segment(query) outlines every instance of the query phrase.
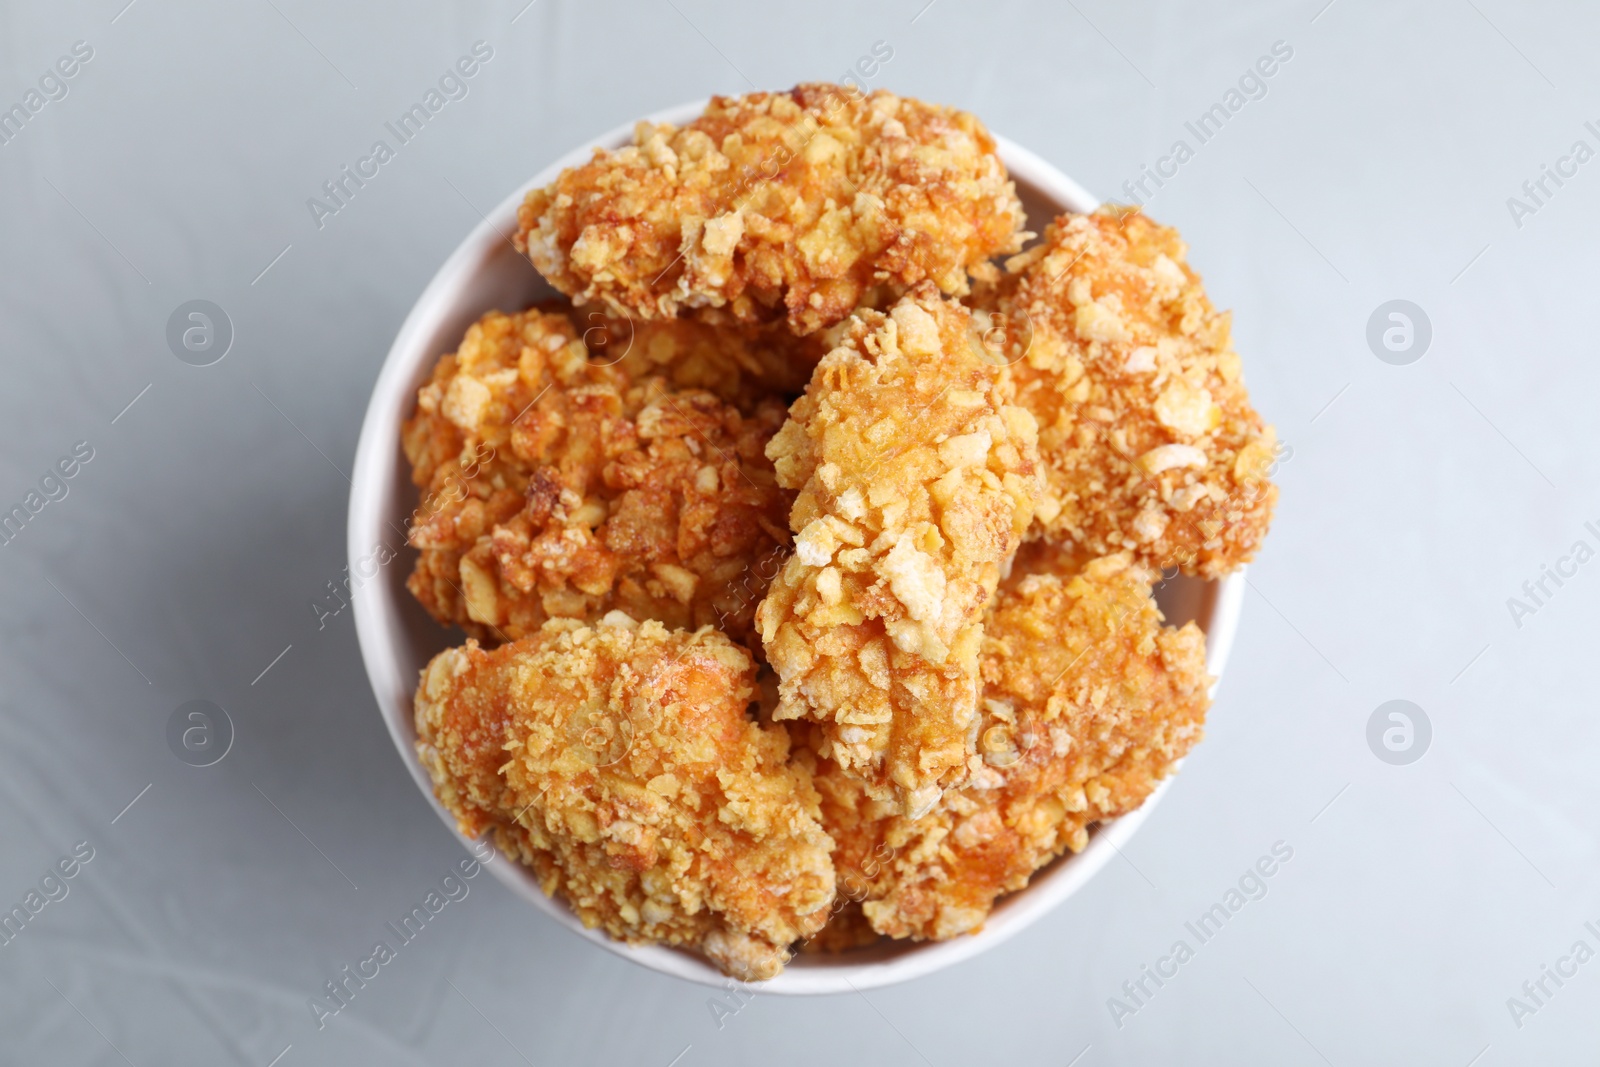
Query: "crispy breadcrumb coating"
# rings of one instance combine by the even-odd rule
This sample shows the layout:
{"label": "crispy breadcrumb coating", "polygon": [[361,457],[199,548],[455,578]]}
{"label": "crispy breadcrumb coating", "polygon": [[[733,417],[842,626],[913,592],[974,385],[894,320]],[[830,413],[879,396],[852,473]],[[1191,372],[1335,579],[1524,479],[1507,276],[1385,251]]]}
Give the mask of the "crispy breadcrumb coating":
{"label": "crispy breadcrumb coating", "polygon": [[654,375],[662,376],[676,389],[709,391],[748,414],[767,399],[778,399],[786,404],[803,392],[817,363],[827,350],[820,334],[799,339],[778,327],[715,326],[688,319],[634,321],[606,318],[593,311],[577,315],[592,323],[584,338],[596,360],[616,363],[632,380]]}
{"label": "crispy breadcrumb coating", "polygon": [[[915,819],[868,795],[859,780],[820,756],[815,763],[825,828],[833,835],[839,892],[863,900],[862,912],[874,931],[896,938],[943,939],[978,930],[1000,894],[1021,889],[1033,872],[1067,849],[1084,849],[1090,825],[1134,810],[1199,738],[1209,701],[1203,635],[1192,622],[1180,629],[1166,627],[1151,595],[1152,574],[1124,553],[1094,560],[1072,579],[1050,574],[1015,575],[1002,589],[987,619],[982,654],[984,693],[977,766],[964,786],[946,792],[935,809]],[[860,942],[859,928],[822,936],[823,945]]]}
{"label": "crispy breadcrumb coating", "polygon": [[890,312],[860,311],[839,346],[822,359],[809,387],[768,447],[780,485],[800,490],[790,517],[796,545],[757,613],[768,660],[780,676],[779,720],[806,719],[822,723],[826,753],[876,797],[892,798],[909,810],[924,809],[966,774],[976,720],[982,613],[1028,523],[1039,491],[1034,422],[1026,411],[1003,402],[997,369],[985,361],[965,307],[941,298],[930,284],[899,301]]}
{"label": "crispy breadcrumb coating", "polygon": [[[458,624],[482,641],[510,640],[536,631],[548,617],[593,619],[614,608],[685,629],[713,623],[754,649],[753,612],[790,541],[785,519],[791,495],[778,487],[763,448],[785,417],[781,400],[752,391],[745,412],[707,391],[673,386],[671,376],[710,367],[682,324],[638,334],[628,352],[592,358],[572,320],[560,312],[534,309],[512,316],[493,311],[469,329],[457,352],[442,358],[418,395],[416,415],[404,427],[404,446],[425,497],[408,534],[421,553],[407,586],[439,621]],[[720,359],[739,349],[738,339],[726,335],[713,345]],[[730,375],[722,379],[730,396],[746,390]]]}
{"label": "crispy breadcrumb coating", "polygon": [[655,621],[638,624],[616,611],[595,626],[557,619],[519,641],[486,652],[475,642],[439,654],[424,670],[416,698],[417,747],[441,801],[469,837],[498,827],[500,841],[533,866],[547,895],[561,894],[585,924],[632,943],[655,942],[697,948],[728,973],[746,979],[769,978],[781,970],[791,944],[820,930],[835,894],[829,839],[818,823],[818,798],[805,767],[789,764],[787,734],[749,721],[756,669],[749,653],[712,630],[670,631]]}
{"label": "crispy breadcrumb coating", "polygon": [[1023,210],[988,130],[971,114],[877,91],[869,95],[831,84],[806,84],[784,92],[713,98],[703,115],[684,126],[637,124],[632,145],[616,151],[597,150],[590,162],[563,172],[553,185],[530,193],[521,207],[516,243],[553,285],[581,305],[598,304],[611,313],[643,320],[671,318],[687,311],[718,322],[759,323],[782,319],[800,335],[842,320],[860,305],[886,303],[927,278],[947,294],[966,295],[969,275],[990,275],[989,259],[1021,248]]}
{"label": "crispy breadcrumb coating", "polygon": [[1008,369],[1018,400],[1036,416],[1047,483],[1031,535],[1069,542],[1095,556],[1129,549],[1148,566],[1216,578],[1238,567],[1255,553],[1268,527],[1277,492],[1266,476],[1275,459],[1276,437],[1250,404],[1230,337],[1230,315],[1215,311],[1186,260],[1186,247],[1175,230],[1154,223],[1136,209],[1111,207],[1089,215],[1063,215],[1050,224],[1041,243],[1007,262],[1008,278],[976,295],[975,302],[1006,315]]}

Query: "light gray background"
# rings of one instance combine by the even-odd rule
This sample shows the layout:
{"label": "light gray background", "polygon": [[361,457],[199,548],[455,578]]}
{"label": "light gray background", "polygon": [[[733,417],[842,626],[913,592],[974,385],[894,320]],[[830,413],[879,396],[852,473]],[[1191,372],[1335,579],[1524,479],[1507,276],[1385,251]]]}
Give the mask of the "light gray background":
{"label": "light gray background", "polygon": [[[767,9],[705,1],[460,4],[102,1],[0,5],[0,104],[9,105],[80,38],[95,57],[0,155],[0,506],[10,507],[79,439],[96,457],[0,557],[0,903],[9,909],[79,840],[96,857],[0,956],[0,1062],[255,1065],[381,1063],[876,1064],[1510,1064],[1570,1059],[1596,1046],[1600,962],[1591,961],[1519,1028],[1505,1002],[1600,920],[1592,664],[1600,563],[1589,563],[1519,628],[1505,602],[1600,520],[1600,469],[1590,447],[1599,374],[1593,322],[1600,161],[1591,162],[1519,229],[1505,202],[1600,119],[1593,7],[1494,0],[1159,3],[806,3]],[[484,876],[320,1033],[306,1004],[463,855],[406,776],[368,693],[348,610],[319,630],[310,602],[342,575],[348,471],[369,387],[410,302],[481,213],[553,157],[616,124],[688,98],[837,77],[880,40],[895,54],[871,84],[969,109],[1110,199],[1280,39],[1294,56],[1149,205],[1155,217],[1179,225],[1218,305],[1231,307],[1253,397],[1292,448],[1273,536],[1255,566],[1238,645],[1207,734],[1162,806],[1119,861],[1025,937],[942,975],[864,996],[755,1000],[718,1029],[705,989],[646,972],[577,940]],[[320,231],[304,204],[480,38],[495,55],[457,100]],[[1294,859],[1120,1029],[1106,1003],[1280,839]],[[226,706],[238,737],[222,763],[198,770],[174,759],[163,736],[172,709],[197,697]],[[205,369],[178,362],[163,337],[170,312],[194,297],[223,305],[238,334],[228,357]],[[1421,762],[1393,768],[1368,751],[1365,723],[1379,703],[1403,696],[1427,709],[1435,737]],[[1366,346],[1368,315],[1394,297],[1425,308],[1435,337],[1420,363],[1390,367]]]}

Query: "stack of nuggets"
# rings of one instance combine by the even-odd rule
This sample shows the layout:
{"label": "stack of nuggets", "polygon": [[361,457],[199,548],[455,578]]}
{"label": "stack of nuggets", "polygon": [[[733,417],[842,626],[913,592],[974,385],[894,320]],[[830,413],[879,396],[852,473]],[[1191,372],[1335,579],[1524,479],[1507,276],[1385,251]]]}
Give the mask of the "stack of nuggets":
{"label": "stack of nuggets", "polygon": [[942,939],[978,930],[995,902],[1064,850],[1082,850],[1094,823],[1134,810],[1199,737],[1208,703],[1203,634],[1165,626],[1151,593],[1160,568],[1217,578],[1257,550],[1272,511],[1273,435],[1248,404],[1224,316],[1211,309],[1176,234],[1125,208],[1056,219],[1035,246],[992,139],[972,115],[889,95],[807,84],[792,91],[717,100],[684,128],[639,124],[631,147],[603,152],[526,197],[516,243],[571,303],[484,316],[422,388],[402,441],[424,500],[410,538],[419,555],[409,586],[428,612],[472,637],[429,663],[416,696],[417,745],[440,798],[467,834],[489,833],[589,924],[625,940],[691,947],[736,978],[771,978],[799,948],[842,949],[881,937]]}

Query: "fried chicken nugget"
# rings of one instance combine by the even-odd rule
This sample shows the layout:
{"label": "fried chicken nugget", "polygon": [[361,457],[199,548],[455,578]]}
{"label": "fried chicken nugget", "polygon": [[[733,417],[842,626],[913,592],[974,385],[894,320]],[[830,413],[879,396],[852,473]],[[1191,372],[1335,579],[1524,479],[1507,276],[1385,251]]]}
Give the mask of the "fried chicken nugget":
{"label": "fried chicken nugget", "polygon": [[1215,311],[1185,259],[1186,247],[1175,230],[1154,223],[1136,209],[1111,207],[1089,215],[1063,215],[1050,224],[1041,243],[1008,262],[1008,278],[976,295],[975,302],[1005,315],[1008,369],[1018,399],[1038,420],[1047,487],[1030,534],[1074,544],[1095,556],[1129,549],[1145,564],[1215,579],[1252,557],[1268,528],[1277,490],[1266,478],[1277,453],[1274,433],[1251,406],[1230,337],[1230,316]]}
{"label": "fried chicken nugget", "polygon": [[[1066,850],[1083,850],[1090,825],[1135,810],[1200,736],[1209,699],[1203,634],[1192,622],[1180,629],[1166,627],[1151,595],[1152,574],[1124,553],[1093,560],[1071,579],[1057,573],[1016,575],[1002,588],[986,621],[982,658],[984,697],[978,749],[982,760],[967,783],[946,793],[933,811],[912,819],[868,795],[859,780],[818,756],[814,778],[823,800],[824,825],[837,842],[835,858],[840,896],[859,901],[871,929],[894,938],[945,939],[980,929],[1000,894],[1023,888],[1032,873]],[[819,943],[860,943],[858,922],[836,935],[825,932]]]}
{"label": "fried chicken nugget", "polygon": [[684,126],[637,124],[632,145],[616,151],[597,150],[590,162],[563,172],[553,185],[530,193],[521,207],[516,243],[550,282],[580,305],[599,304],[611,313],[640,320],[670,318],[686,312],[720,322],[755,323],[783,320],[799,335],[842,321],[859,305],[888,302],[926,278],[951,295],[966,295],[969,275],[989,276],[989,259],[1021,248],[1024,213],[989,132],[971,114],[877,91],[869,94],[829,84],[805,84],[787,92],[713,98],[703,115]]}
{"label": "fried chicken nugget", "polygon": [[404,447],[425,497],[408,534],[421,553],[407,586],[437,620],[460,625],[480,640],[497,642],[532,634],[549,617],[593,619],[614,608],[686,629],[714,623],[756,650],[752,614],[790,541],[785,518],[792,495],[779,488],[763,448],[784,419],[783,401],[752,380],[742,385],[730,372],[719,379],[728,396],[745,396],[745,411],[708,391],[674,386],[672,376],[728,365],[742,342],[734,336],[704,342],[687,323],[639,332],[626,352],[592,359],[575,324],[562,312],[534,309],[513,315],[491,312],[469,329],[457,352],[443,357],[418,395],[416,415],[404,427]]}
{"label": "fried chicken nugget", "polygon": [[757,612],[761,640],[781,683],[777,720],[806,719],[822,723],[826,752],[878,798],[892,798],[909,810],[923,810],[966,774],[976,720],[982,614],[1030,519],[1039,488],[1033,417],[1004,402],[996,368],[985,361],[967,310],[926,285],[899,301],[888,314],[864,310],[845,328],[840,346],[823,358],[805,394],[768,447],[781,486],[800,490],[790,517],[796,546]]}
{"label": "fried chicken nugget", "polygon": [[768,979],[781,970],[791,944],[821,929],[835,893],[830,839],[819,825],[818,798],[805,767],[789,764],[787,734],[749,721],[756,671],[750,653],[709,628],[678,632],[614,612],[596,626],[554,619],[528,637],[487,652],[475,642],[439,654],[423,671],[415,703],[418,752],[434,781],[436,795],[469,837],[495,827],[519,858],[533,866],[547,895],[561,894],[585,924],[632,943],[656,942],[696,948],[732,976]]}

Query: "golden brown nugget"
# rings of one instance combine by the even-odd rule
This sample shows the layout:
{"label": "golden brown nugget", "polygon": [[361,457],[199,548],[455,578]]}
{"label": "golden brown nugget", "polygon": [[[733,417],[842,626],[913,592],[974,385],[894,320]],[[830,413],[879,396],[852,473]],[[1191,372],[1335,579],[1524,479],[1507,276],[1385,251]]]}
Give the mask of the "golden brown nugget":
{"label": "golden brown nugget", "polygon": [[535,632],[550,617],[594,619],[614,608],[684,629],[715,623],[754,649],[753,611],[789,542],[786,518],[791,495],[778,487],[763,448],[785,417],[781,399],[750,397],[746,411],[704,390],[673,386],[671,375],[692,364],[675,343],[663,360],[659,340],[641,334],[630,353],[592,359],[577,326],[561,312],[533,309],[513,316],[493,311],[469,329],[457,352],[441,359],[404,430],[404,446],[424,498],[408,534],[421,555],[407,585],[434,617],[486,641],[509,640]]}
{"label": "golden brown nugget", "polygon": [[1018,399],[1037,419],[1047,487],[1030,534],[1073,544],[1094,556],[1128,549],[1149,566],[1215,578],[1251,559],[1266,532],[1278,491],[1266,478],[1277,452],[1274,433],[1251,406],[1230,337],[1230,316],[1213,309],[1196,274],[1186,265],[1186,247],[1175,230],[1155,224],[1136,209],[1111,207],[1089,215],[1063,215],[1049,225],[1042,243],[1007,262],[1008,278],[974,298],[1006,316],[1008,372]]}
{"label": "golden brown nugget", "polygon": [[718,322],[758,323],[782,320],[801,335],[842,320],[861,304],[884,304],[926,279],[953,296],[968,293],[970,275],[992,275],[988,259],[1020,249],[1024,213],[989,133],[973,115],[877,91],[869,94],[828,84],[806,84],[784,92],[713,98],[703,115],[684,126],[637,124],[632,145],[616,151],[597,150],[590,162],[563,172],[551,186],[531,192],[521,207],[516,243],[554,286],[581,305],[595,304],[618,316],[650,321],[690,313]]}
{"label": "golden brown nugget", "polygon": [[890,312],[862,311],[849,325],[839,346],[822,359],[809,387],[768,447],[781,486],[799,490],[790,518],[796,545],[757,613],[761,639],[780,680],[778,720],[807,719],[823,724],[826,754],[864,782],[869,793],[920,811],[965,775],[976,721],[982,614],[1029,521],[1039,491],[1033,419],[1025,410],[1004,403],[995,368],[985,361],[965,307],[941,298],[930,284],[899,301]]}
{"label": "golden brown nugget", "polygon": [[914,819],[867,795],[861,783],[821,756],[815,764],[825,826],[836,841],[835,862],[840,893],[862,900],[862,913],[875,931],[896,938],[945,939],[980,929],[1000,894],[1021,889],[1032,873],[1066,850],[1083,850],[1091,824],[1135,810],[1201,735],[1209,699],[1203,635],[1192,622],[1180,629],[1166,627],[1151,595],[1152,574],[1124,553],[1095,560],[1070,580],[1054,573],[1016,576],[1003,587],[987,620],[982,657],[984,691],[978,765],[965,785],[946,792],[934,810]]}
{"label": "golden brown nugget", "polygon": [[818,823],[818,799],[806,768],[789,764],[787,734],[749,721],[746,712],[754,694],[755,664],[748,652],[712,630],[670,631],[655,621],[639,624],[616,611],[596,626],[555,619],[528,637],[487,652],[475,642],[439,654],[424,670],[416,699],[417,747],[441,801],[469,837],[497,828],[499,841],[536,870],[545,893],[563,897],[586,925],[633,943],[652,942],[696,948],[729,974],[748,979],[773,977],[783,967],[790,945],[822,928],[836,890],[828,837]]}

